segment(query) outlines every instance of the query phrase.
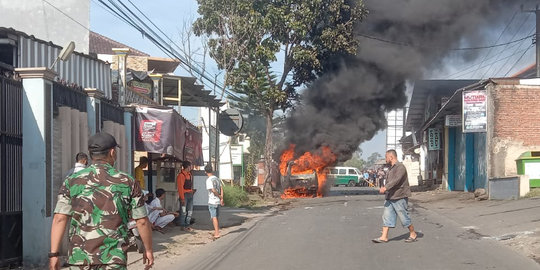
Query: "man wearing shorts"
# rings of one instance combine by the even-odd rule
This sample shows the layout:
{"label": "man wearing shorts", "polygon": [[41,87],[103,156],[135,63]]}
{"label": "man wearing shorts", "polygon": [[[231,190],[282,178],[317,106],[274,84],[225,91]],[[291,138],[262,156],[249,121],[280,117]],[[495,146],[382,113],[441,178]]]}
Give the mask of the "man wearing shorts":
{"label": "man wearing shorts", "polygon": [[417,241],[417,235],[411,222],[408,211],[408,199],[411,195],[410,185],[409,187],[407,172],[405,166],[397,160],[397,154],[395,150],[388,150],[386,153],[386,162],[389,166],[385,186],[381,187],[379,193],[384,194],[385,192],[385,200],[383,216],[383,222],[382,233],[380,237],[372,240],[375,243],[383,243],[388,242],[388,234],[389,228],[394,228],[396,224],[396,219],[398,215],[403,226],[408,228],[410,233],[405,242],[409,243]]}
{"label": "man wearing shorts", "polygon": [[214,231],[213,238],[215,239],[220,238],[218,216],[219,218],[219,207],[224,205],[223,196],[223,189],[222,184],[218,177],[213,174],[213,170],[211,164],[207,164],[205,167],[205,171],[208,177],[206,181],[206,188],[208,191],[208,195],[209,199],[208,200],[209,210],[213,225]]}

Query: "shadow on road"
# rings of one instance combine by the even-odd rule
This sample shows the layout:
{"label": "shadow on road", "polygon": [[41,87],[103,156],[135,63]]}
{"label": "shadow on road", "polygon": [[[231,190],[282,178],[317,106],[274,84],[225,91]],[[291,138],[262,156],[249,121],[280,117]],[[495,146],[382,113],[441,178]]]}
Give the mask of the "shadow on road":
{"label": "shadow on road", "polygon": [[363,195],[378,195],[379,193],[378,189],[367,187],[332,187],[328,193],[327,192],[327,196],[344,196]]}

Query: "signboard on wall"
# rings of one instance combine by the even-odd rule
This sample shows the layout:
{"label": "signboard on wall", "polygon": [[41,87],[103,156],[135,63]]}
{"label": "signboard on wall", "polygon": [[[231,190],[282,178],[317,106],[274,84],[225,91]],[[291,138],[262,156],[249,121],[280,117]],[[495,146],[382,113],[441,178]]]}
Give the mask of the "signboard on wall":
{"label": "signboard on wall", "polygon": [[463,91],[462,96],[463,101],[462,105],[463,121],[463,132],[486,132],[487,128],[487,96],[485,90],[472,90],[470,91]]}
{"label": "signboard on wall", "polygon": [[445,120],[445,126],[450,127],[457,127],[462,126],[462,116],[460,115],[446,115]]}
{"label": "signboard on wall", "polygon": [[440,129],[436,128],[429,128],[428,131],[428,150],[440,150],[440,143],[441,139],[440,132],[441,134]]}
{"label": "signboard on wall", "polygon": [[232,163],[234,165],[242,165],[243,148],[242,145],[231,145],[230,148]]}

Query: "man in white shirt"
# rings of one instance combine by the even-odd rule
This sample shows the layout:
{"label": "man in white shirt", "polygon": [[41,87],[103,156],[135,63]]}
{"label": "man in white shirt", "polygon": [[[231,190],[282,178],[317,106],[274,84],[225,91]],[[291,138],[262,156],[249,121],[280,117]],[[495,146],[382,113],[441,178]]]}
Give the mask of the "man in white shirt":
{"label": "man in white shirt", "polygon": [[210,163],[205,166],[205,171],[208,177],[206,181],[206,189],[208,190],[208,194],[209,200],[208,199],[209,210],[213,225],[214,231],[213,238],[215,239],[220,238],[218,216],[219,218],[219,207],[224,205],[223,196],[223,189],[222,184],[218,177],[213,174],[213,170]]}
{"label": "man in white shirt", "polygon": [[87,154],[83,152],[80,152],[75,156],[76,162],[73,168],[70,169],[66,175],[66,177],[78,172],[81,170],[85,169],[88,164],[88,158]]}

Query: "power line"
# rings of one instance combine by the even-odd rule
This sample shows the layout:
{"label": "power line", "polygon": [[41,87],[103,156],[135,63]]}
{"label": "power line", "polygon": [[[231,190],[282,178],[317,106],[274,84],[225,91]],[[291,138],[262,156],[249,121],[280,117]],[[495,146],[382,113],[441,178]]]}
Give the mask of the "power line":
{"label": "power line", "polygon": [[[424,46],[412,44],[400,42],[388,40],[382,38],[376,37],[361,33],[358,33],[357,35],[370,39],[378,41],[385,43],[401,46],[412,47],[423,49],[446,49],[442,47],[438,47]],[[504,46],[510,44],[516,43],[532,37],[535,35],[529,35],[519,39],[504,43],[486,46],[471,47],[457,48],[450,48],[445,50],[455,51],[476,50],[493,48],[498,47]]]}
{"label": "power line", "polygon": [[506,77],[514,68],[521,60],[526,53],[533,47],[535,46],[531,45],[530,45],[528,49],[523,52],[523,53],[518,59],[512,66],[505,74],[504,77]]}
{"label": "power line", "polygon": [[[530,48],[526,48],[521,50],[520,50],[503,58],[495,60],[496,61],[490,62],[488,63],[483,66],[480,67],[480,69],[487,67],[499,62],[510,58],[529,49]],[[454,78],[462,76],[461,74],[463,73],[464,74],[471,73],[474,71],[466,72],[469,70],[480,64],[475,64],[449,75],[448,74],[448,78]],[[491,59],[496,57],[497,56],[493,56],[487,59],[487,60]]]}
{"label": "power line", "polygon": [[[509,27],[518,13],[518,11],[516,10],[509,21],[508,22],[503,30],[500,34],[495,42],[496,43],[498,43],[501,38],[506,31]],[[492,51],[493,48],[490,48],[483,59],[478,67],[474,72],[473,76],[471,77],[475,77],[476,73],[478,72],[481,65],[485,62],[487,57],[489,56]]]}
{"label": "power line", "polygon": [[[521,30],[527,21],[530,16],[530,14],[528,14],[521,23],[518,29],[514,33],[511,39],[514,39],[516,36]],[[506,62],[493,74],[497,74],[500,73],[504,66],[508,63],[508,58]],[[488,73],[490,69],[491,71],[491,66],[488,70],[486,70],[482,77],[483,79]],[[515,51],[517,51],[521,48],[525,41],[523,41],[516,49]],[[535,27],[534,25],[533,27],[529,33],[530,34],[532,34],[532,31],[534,31]],[[507,48],[507,46],[503,47],[506,48]]]}
{"label": "power line", "polygon": [[[220,88],[221,89],[230,96],[236,96],[221,85],[220,85],[206,74],[195,67],[191,66],[183,55],[170,46],[167,42],[150,27],[136,14],[124,4],[120,0],[119,2],[133,17],[139,21],[138,23],[131,19],[129,15],[117,4],[110,0],[109,1],[113,7],[106,4],[103,0],[99,0],[106,8],[110,10],[125,22],[133,27],[157,46],[171,58],[179,60],[181,65],[192,70],[203,78],[209,83]],[[136,8],[154,27],[171,41],[171,39],[158,27],[139,9],[130,1]],[[204,85],[208,86],[202,81],[201,81]]]}
{"label": "power line", "polygon": [[52,7],[56,10],[64,15],[82,27],[88,30],[88,31],[92,31],[89,28],[78,21],[70,16],[70,15],[64,12],[49,2],[50,1],[45,0],[41,0],[46,3]]}

